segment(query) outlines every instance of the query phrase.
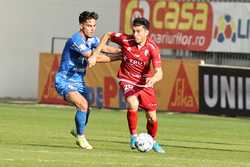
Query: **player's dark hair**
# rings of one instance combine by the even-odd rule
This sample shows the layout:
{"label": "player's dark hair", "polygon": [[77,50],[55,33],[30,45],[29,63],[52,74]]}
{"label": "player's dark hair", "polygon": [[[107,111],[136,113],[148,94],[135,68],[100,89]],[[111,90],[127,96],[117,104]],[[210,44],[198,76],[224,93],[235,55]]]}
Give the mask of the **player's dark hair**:
{"label": "player's dark hair", "polygon": [[94,12],[84,11],[79,15],[79,22],[80,24],[85,22],[90,19],[94,19],[97,20],[99,16],[98,15],[98,14]]}
{"label": "player's dark hair", "polygon": [[139,18],[135,18],[133,21],[133,26],[142,26],[146,29],[149,30],[150,24],[149,22],[146,18],[142,17],[137,17]]}

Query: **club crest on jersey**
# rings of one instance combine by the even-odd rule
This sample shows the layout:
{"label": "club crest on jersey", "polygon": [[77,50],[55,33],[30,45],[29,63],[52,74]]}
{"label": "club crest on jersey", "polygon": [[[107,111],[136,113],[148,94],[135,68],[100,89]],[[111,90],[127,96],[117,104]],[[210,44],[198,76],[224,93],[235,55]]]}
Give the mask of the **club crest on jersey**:
{"label": "club crest on jersey", "polygon": [[144,55],[147,56],[149,55],[149,52],[147,48],[144,52]]}

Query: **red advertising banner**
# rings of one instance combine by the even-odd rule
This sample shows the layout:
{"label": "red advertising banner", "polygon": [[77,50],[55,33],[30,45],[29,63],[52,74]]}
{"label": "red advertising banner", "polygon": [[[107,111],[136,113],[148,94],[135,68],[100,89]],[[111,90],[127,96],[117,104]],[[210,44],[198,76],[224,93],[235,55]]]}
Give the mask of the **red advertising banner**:
{"label": "red advertising banner", "polygon": [[132,34],[131,24],[132,20],[136,17],[142,16],[148,19],[151,23],[150,30],[151,37],[153,38],[160,48],[167,48],[184,49],[191,50],[202,51],[206,50],[211,42],[212,38],[212,30],[213,14],[211,4],[206,2],[180,2],[164,0],[121,0],[120,27],[120,31],[128,34]]}
{"label": "red advertising banner", "polygon": [[38,99],[39,103],[54,104],[67,104],[63,99],[62,97],[58,95],[55,89],[54,84],[54,78],[57,71],[58,70],[61,56],[59,54],[55,55],[52,55],[48,53],[41,53],[39,59],[39,88],[38,93],[39,91],[39,95]]}
{"label": "red advertising banner", "polygon": [[[197,94],[194,94],[193,91],[197,91],[198,90],[194,88],[196,87],[192,84],[192,87],[191,87],[184,63],[181,61],[179,65],[179,67],[174,83],[170,98],[169,97],[168,110],[172,111],[183,112],[198,112],[198,103],[196,102],[198,98],[197,99]],[[191,62],[188,62],[185,64],[189,64]],[[195,71],[196,73],[197,75],[197,71]],[[192,77],[194,76],[190,76],[190,78]]]}

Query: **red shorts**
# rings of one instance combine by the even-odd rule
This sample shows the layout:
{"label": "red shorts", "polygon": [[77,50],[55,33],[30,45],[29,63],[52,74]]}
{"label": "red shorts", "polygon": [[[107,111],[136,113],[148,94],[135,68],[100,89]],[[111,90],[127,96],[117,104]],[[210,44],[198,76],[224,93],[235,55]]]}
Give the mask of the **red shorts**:
{"label": "red shorts", "polygon": [[139,103],[139,107],[145,110],[151,112],[149,111],[154,111],[157,109],[157,105],[155,92],[153,88],[151,87],[139,87],[135,85],[133,85],[123,81],[120,81],[119,83],[120,87],[123,91],[125,98],[126,98],[133,95],[138,97]]}

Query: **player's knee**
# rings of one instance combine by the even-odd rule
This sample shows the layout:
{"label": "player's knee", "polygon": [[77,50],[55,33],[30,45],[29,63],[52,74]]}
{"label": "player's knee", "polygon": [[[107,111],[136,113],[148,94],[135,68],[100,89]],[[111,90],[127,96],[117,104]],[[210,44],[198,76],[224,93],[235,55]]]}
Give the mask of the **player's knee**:
{"label": "player's knee", "polygon": [[151,124],[154,122],[152,118],[151,117],[147,117],[147,122],[149,122]]}
{"label": "player's knee", "polygon": [[153,123],[157,121],[157,117],[155,113],[149,113],[149,111],[146,115],[147,121],[151,123]]}
{"label": "player's knee", "polygon": [[137,111],[138,107],[138,104],[136,103],[128,103],[128,108],[132,109],[136,109]]}
{"label": "player's knee", "polygon": [[128,109],[129,108],[134,109],[138,109],[139,103],[137,99],[135,98],[127,98]]}
{"label": "player's knee", "polygon": [[77,108],[81,111],[82,111],[86,112],[88,109],[88,104],[84,102],[80,102],[77,106]]}

